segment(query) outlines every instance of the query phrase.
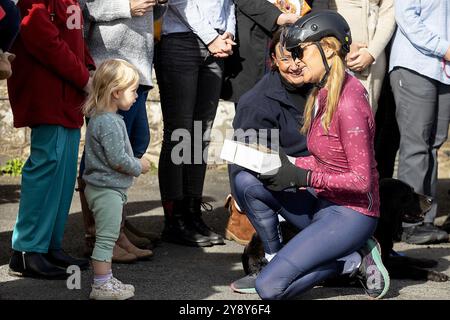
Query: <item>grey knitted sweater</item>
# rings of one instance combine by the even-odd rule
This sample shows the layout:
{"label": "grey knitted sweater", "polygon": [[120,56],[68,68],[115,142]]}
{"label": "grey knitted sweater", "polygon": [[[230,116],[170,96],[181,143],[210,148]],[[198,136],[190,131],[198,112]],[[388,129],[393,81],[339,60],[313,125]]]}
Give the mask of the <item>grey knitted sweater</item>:
{"label": "grey knitted sweater", "polygon": [[87,127],[85,146],[85,170],[83,175],[83,179],[87,183],[99,187],[105,187],[119,190],[125,193],[128,188],[132,185],[133,177],[141,174],[142,168],[139,159],[133,157],[133,153],[122,116],[111,112],[106,112],[91,117]]}
{"label": "grey knitted sweater", "polygon": [[86,41],[95,62],[98,65],[105,60],[117,58],[125,60],[133,64],[138,68],[140,75],[140,85],[152,86],[153,39],[153,25],[154,17],[159,18],[166,10],[166,6],[155,6],[153,12],[149,12],[141,17],[131,17],[130,4],[129,0],[78,0],[83,10],[84,22]]}

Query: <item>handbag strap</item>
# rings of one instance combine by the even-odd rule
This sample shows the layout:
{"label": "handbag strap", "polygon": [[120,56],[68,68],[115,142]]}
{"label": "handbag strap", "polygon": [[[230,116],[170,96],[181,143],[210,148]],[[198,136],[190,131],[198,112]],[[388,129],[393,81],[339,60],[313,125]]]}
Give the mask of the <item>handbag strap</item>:
{"label": "handbag strap", "polygon": [[48,0],[47,3],[47,9],[49,13],[50,19],[53,22],[55,22],[56,15],[55,6],[55,0]]}

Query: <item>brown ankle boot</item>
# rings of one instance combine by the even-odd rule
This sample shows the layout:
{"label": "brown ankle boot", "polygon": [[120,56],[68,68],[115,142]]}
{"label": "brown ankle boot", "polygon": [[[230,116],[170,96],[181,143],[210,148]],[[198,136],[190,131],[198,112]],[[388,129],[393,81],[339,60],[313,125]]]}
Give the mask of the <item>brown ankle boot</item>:
{"label": "brown ankle boot", "polygon": [[161,238],[159,234],[154,232],[146,232],[141,230],[137,228],[131,223],[127,220],[125,220],[125,228],[130,232],[139,237],[145,238],[149,240],[152,244],[154,246],[159,242],[161,241]]}
{"label": "brown ankle boot", "polygon": [[94,217],[92,212],[89,208],[86,200],[84,192],[86,185],[84,181],[81,177],[77,177],[78,188],[75,190],[79,192],[83,218],[85,234],[85,243],[86,249],[85,255],[91,255],[95,245],[95,222]]}
{"label": "brown ankle boot", "polygon": [[146,250],[140,249],[131,243],[130,241],[125,234],[123,230],[122,228],[118,239],[116,242],[117,245],[128,252],[133,254],[140,260],[148,259],[153,256],[153,252],[150,250]]}
{"label": "brown ankle boot", "polygon": [[134,254],[127,252],[127,251],[116,244],[113,249],[113,253],[112,260],[113,263],[133,263],[137,261],[137,256]]}
{"label": "brown ankle boot", "polygon": [[124,227],[123,230],[126,236],[130,241],[132,244],[139,248],[144,249],[152,249],[152,245],[151,241],[146,238],[142,237],[139,236],[132,232],[126,227]]}
{"label": "brown ankle boot", "polygon": [[225,204],[225,208],[229,211],[230,215],[225,232],[225,238],[229,240],[233,240],[242,245],[247,245],[250,241],[253,235],[256,231],[244,212],[239,211],[236,206],[235,201],[231,194],[227,196]]}

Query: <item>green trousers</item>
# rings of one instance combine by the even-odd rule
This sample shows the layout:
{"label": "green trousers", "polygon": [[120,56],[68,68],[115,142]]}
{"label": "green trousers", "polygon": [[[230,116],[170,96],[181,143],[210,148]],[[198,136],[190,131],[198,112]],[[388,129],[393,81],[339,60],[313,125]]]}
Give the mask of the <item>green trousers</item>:
{"label": "green trousers", "polygon": [[22,173],[21,194],[18,215],[12,237],[12,248],[17,251],[47,253],[49,249],[60,250],[65,226],[72,200],[77,172],[78,149],[80,138],[80,130],[66,128],[56,125],[41,125],[31,129],[31,138],[30,155],[23,168]]}
{"label": "green trousers", "polygon": [[127,200],[126,194],[114,189],[97,187],[89,184],[87,184],[84,192],[89,208],[93,213],[95,221],[96,233],[96,240],[94,249],[91,258],[98,261],[111,262],[115,243],[119,236],[122,219],[123,206]]}

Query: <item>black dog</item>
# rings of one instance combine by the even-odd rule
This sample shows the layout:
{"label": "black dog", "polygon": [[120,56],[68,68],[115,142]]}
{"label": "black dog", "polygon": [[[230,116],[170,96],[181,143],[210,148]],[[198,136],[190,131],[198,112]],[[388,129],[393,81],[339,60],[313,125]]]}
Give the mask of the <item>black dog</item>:
{"label": "black dog", "polygon": [[[426,196],[417,193],[407,184],[399,180],[393,179],[384,179],[380,181],[380,216],[374,236],[380,244],[382,253],[382,258],[391,278],[400,279],[427,280],[439,282],[443,282],[449,279],[448,275],[431,270],[427,270],[422,268],[431,268],[437,266],[437,261],[428,259],[420,259],[403,256],[391,256],[394,241],[400,241],[402,232],[402,222],[413,223],[417,223],[423,221],[425,213],[430,210],[432,199]],[[246,246],[242,255],[242,261],[244,270],[247,274],[260,271],[265,263],[263,246],[259,236],[255,234],[249,244]],[[288,222],[282,222],[280,226],[283,242],[286,243],[300,231]]]}

